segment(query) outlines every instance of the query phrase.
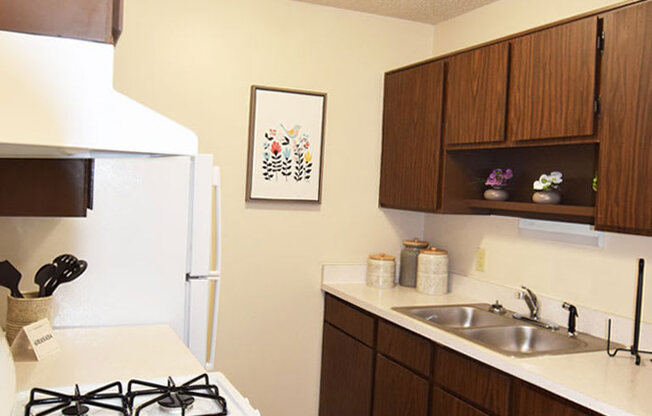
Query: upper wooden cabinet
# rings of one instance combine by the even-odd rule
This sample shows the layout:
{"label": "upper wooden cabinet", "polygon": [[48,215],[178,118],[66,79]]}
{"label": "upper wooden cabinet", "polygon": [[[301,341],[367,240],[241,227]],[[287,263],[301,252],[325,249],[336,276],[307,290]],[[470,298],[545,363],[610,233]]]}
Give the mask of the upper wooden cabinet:
{"label": "upper wooden cabinet", "polygon": [[0,30],[21,32],[52,36],[80,39],[113,44],[117,43],[119,37],[122,31],[123,0],[23,0],[2,0],[0,7]]}
{"label": "upper wooden cabinet", "polygon": [[379,201],[381,206],[431,212],[436,210],[439,175],[439,163],[441,148],[441,120],[443,95],[444,67],[442,61],[438,61],[386,74],[385,79],[382,155]]}
{"label": "upper wooden cabinet", "polygon": [[596,229],[652,235],[652,192],[649,187],[652,182],[652,41],[652,2],[646,2],[604,14],[605,45],[603,59],[601,92],[602,109],[599,132],[600,146],[600,167],[598,175],[598,187]]}
{"label": "upper wooden cabinet", "polygon": [[567,137],[590,136],[594,134],[595,114],[594,107],[596,78],[598,17],[591,17],[512,39],[511,44],[511,54],[507,130],[508,140],[534,140]]}
{"label": "upper wooden cabinet", "polygon": [[[648,185],[652,180],[652,76],[652,0],[641,0],[518,34],[487,45],[438,57],[430,61],[387,73],[386,80],[380,199],[381,206],[411,210],[458,214],[493,214],[594,224],[596,229],[652,236],[652,194]],[[558,205],[532,204],[532,184],[543,172],[563,171],[562,202]],[[488,201],[483,199],[484,183],[479,180],[498,167],[513,169],[509,201]],[[598,194],[592,190],[592,179],[598,174]]]}
{"label": "upper wooden cabinet", "polygon": [[509,43],[505,42],[473,50],[451,57],[447,63],[448,67],[447,72],[444,139],[447,145],[456,144],[499,142],[505,140],[505,120],[508,73]]}
{"label": "upper wooden cabinet", "polygon": [[0,216],[39,217],[86,217],[88,209],[92,209],[94,160],[90,159],[0,159]]}

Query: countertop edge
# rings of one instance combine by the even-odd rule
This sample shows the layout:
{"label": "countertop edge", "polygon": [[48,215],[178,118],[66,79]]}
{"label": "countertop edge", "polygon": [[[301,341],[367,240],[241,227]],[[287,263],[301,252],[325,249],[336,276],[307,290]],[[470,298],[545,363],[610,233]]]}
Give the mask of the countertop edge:
{"label": "countertop edge", "polygon": [[[594,411],[611,416],[638,416],[580,392],[528,370],[524,365],[516,363],[511,357],[507,357],[474,343],[435,327],[426,325],[390,309],[385,309],[360,299],[341,290],[334,286],[327,283],[322,283],[322,290],[393,323],[472,358],[482,362],[508,374],[546,390]],[[515,359],[524,363],[531,359]],[[586,354],[604,354],[604,352],[594,352]],[[469,303],[478,301],[469,298]]]}

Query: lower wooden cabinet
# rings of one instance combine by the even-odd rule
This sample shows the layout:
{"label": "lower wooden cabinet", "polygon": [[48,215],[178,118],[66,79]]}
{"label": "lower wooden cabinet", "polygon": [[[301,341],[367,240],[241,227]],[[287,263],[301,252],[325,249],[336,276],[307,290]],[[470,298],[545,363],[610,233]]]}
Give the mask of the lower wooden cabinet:
{"label": "lower wooden cabinet", "polygon": [[428,381],[402,366],[389,360],[382,355],[377,353],[374,389],[373,416],[427,416],[428,408],[428,395],[429,385]]}
{"label": "lower wooden cabinet", "polygon": [[523,383],[514,383],[514,390],[512,398],[512,416],[594,416],[599,414],[582,408],[558,397],[542,390]]}
{"label": "lower wooden cabinet", "polygon": [[432,391],[432,395],[431,416],[488,416],[487,414],[478,410],[469,404],[442,390],[440,388],[434,387]]}
{"label": "lower wooden cabinet", "polygon": [[372,349],[337,329],[328,323],[324,323],[319,415],[324,416],[358,416],[370,414],[371,406],[374,353]]}
{"label": "lower wooden cabinet", "polygon": [[[444,347],[327,294],[326,298],[327,312],[323,332],[323,348],[319,416],[600,416],[599,414],[502,372],[467,356]],[[365,339],[364,343],[350,335],[346,330],[356,334]],[[424,371],[422,366],[431,362],[430,370]],[[347,327],[338,329],[337,324]]]}
{"label": "lower wooden cabinet", "polygon": [[492,368],[460,354],[441,348],[437,348],[435,356],[434,374],[433,378],[436,383],[465,398],[477,406],[487,410],[499,416],[508,416],[509,404],[510,377]]}

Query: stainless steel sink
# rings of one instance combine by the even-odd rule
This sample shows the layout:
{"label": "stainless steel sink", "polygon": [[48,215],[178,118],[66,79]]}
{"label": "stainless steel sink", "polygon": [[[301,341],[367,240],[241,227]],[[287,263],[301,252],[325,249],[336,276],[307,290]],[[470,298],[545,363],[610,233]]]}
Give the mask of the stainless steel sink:
{"label": "stainless steel sink", "polygon": [[605,348],[605,342],[597,338],[581,334],[574,337],[569,337],[566,332],[552,331],[531,326],[515,326],[491,327],[465,330],[463,336],[486,346],[494,350],[508,355],[521,357],[528,356],[550,354],[565,354],[579,352],[599,351]]}
{"label": "stainless steel sink", "polygon": [[461,305],[426,306],[418,307],[398,307],[393,309],[414,318],[482,345],[497,352],[514,357],[528,357],[544,355],[551,355],[598,351],[606,348],[606,341],[602,339],[585,334],[579,334],[573,337],[568,336],[566,329],[562,327],[555,331],[528,324],[512,318],[512,312],[508,311],[504,316],[489,311],[489,304],[466,304]]}
{"label": "stainless steel sink", "polygon": [[485,304],[472,304],[468,305],[456,305],[431,307],[401,308],[394,308],[398,311],[413,317],[419,318],[430,323],[451,328],[473,328],[502,325],[510,324],[511,318],[489,312],[488,307],[482,308]]}

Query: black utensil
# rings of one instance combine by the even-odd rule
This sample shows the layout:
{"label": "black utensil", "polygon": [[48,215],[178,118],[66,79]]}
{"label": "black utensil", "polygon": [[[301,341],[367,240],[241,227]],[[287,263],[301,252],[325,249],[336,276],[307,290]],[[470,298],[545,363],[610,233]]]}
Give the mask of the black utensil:
{"label": "black utensil", "polygon": [[60,276],[58,277],[50,287],[46,288],[47,291],[46,296],[51,296],[58,287],[60,285],[64,283],[68,283],[74,280],[82,274],[86,270],[87,266],[87,262],[83,260],[79,260],[75,262],[75,263],[64,269]]}
{"label": "black utensil", "polygon": [[34,282],[39,286],[38,298],[45,296],[45,288],[46,284],[52,277],[57,267],[53,264],[49,263],[42,266],[38,271],[35,276]]}
{"label": "black utensil", "polygon": [[56,283],[66,269],[73,266],[78,260],[74,255],[68,254],[62,254],[54,259],[53,262],[55,269],[51,277],[47,282],[45,286],[44,293],[45,296],[49,296],[53,291],[53,287],[58,284]]}
{"label": "black utensil", "polygon": [[0,262],[0,286],[7,287],[10,291],[12,296],[16,298],[22,298],[24,297],[20,291],[18,285],[22,276],[21,274],[9,261],[5,260],[5,261]]}
{"label": "black utensil", "polygon": [[74,255],[68,254],[63,254],[59,256],[58,256],[53,260],[53,264],[57,266],[62,265],[71,264],[79,260]]}

